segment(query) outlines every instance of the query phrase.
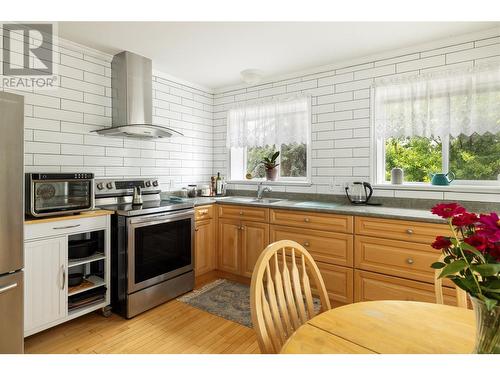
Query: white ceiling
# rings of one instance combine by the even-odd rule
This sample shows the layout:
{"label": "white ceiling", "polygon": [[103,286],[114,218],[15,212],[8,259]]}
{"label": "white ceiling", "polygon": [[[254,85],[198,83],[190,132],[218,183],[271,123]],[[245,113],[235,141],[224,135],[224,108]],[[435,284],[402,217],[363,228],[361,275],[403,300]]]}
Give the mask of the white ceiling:
{"label": "white ceiling", "polygon": [[498,26],[498,22],[288,22],[122,22],[59,22],[59,35],[64,38],[112,54],[126,50],[151,58],[155,69],[176,77],[213,89],[241,83],[239,72],[249,68],[261,69],[266,76],[280,75],[360,57]]}

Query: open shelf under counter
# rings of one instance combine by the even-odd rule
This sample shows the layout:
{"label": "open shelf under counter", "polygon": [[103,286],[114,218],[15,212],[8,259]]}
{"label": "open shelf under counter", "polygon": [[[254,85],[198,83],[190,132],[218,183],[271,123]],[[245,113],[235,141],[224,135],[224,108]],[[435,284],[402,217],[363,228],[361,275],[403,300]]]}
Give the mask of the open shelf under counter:
{"label": "open shelf under counter", "polygon": [[105,299],[105,298],[98,300],[93,303],[79,307],[68,309],[68,316],[71,316],[72,318],[83,315],[96,310],[96,309],[104,307],[108,305],[108,304]]}
{"label": "open shelf under counter", "polygon": [[105,259],[106,259],[106,255],[102,252],[98,252],[88,257],[84,258],[73,259],[68,261],[68,268],[69,268],[90,263]]}
{"label": "open shelf under counter", "polygon": [[[106,284],[105,280],[95,275],[91,275],[85,279],[83,283],[77,286],[68,288],[68,297],[87,291],[101,286],[105,286]],[[85,286],[81,285],[87,281],[92,285]]]}

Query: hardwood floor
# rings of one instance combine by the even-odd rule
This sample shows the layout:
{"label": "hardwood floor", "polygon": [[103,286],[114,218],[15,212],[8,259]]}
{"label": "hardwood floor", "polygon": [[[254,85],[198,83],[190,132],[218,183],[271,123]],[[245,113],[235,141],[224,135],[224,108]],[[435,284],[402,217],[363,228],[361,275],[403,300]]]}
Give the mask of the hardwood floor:
{"label": "hardwood floor", "polygon": [[146,312],[130,320],[126,320],[114,314],[108,319],[94,312],[37,334],[25,339],[25,352],[31,354],[99,353],[120,354],[149,354],[210,353],[214,354],[237,353],[259,353],[258,346],[255,335],[252,329],[192,307],[179,301],[173,300]]}

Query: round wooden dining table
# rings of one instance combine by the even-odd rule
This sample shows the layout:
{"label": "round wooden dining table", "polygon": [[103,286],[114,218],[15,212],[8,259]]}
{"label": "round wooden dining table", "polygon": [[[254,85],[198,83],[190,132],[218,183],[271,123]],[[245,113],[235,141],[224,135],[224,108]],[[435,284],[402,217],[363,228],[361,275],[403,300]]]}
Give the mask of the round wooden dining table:
{"label": "round wooden dining table", "polygon": [[474,311],[468,309],[430,303],[403,301],[371,301],[351,304],[327,311],[316,316],[299,328],[287,341],[282,348],[281,353],[288,354],[313,354],[317,353],[344,354],[463,354],[472,353],[474,347],[475,331]]}

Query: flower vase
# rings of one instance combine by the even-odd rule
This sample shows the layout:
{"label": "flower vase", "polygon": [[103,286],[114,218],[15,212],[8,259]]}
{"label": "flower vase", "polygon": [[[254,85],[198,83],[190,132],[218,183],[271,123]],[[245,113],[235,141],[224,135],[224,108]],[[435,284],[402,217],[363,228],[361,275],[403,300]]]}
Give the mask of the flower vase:
{"label": "flower vase", "polygon": [[471,299],[475,313],[476,321],[476,337],[474,353],[479,354],[500,354],[500,306],[495,307],[489,311],[483,301],[480,300],[472,296]]}
{"label": "flower vase", "polygon": [[277,177],[278,168],[266,168],[266,180],[269,181],[275,181]]}

